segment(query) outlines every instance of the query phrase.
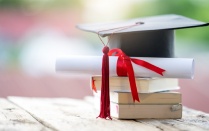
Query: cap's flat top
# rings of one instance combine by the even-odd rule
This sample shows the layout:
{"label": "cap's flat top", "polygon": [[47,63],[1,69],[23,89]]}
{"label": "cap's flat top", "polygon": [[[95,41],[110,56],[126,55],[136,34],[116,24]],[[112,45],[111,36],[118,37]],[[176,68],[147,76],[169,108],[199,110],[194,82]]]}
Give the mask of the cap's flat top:
{"label": "cap's flat top", "polygon": [[[125,21],[115,22],[103,23],[89,24],[85,24],[77,25],[77,29],[78,27],[79,29],[91,32],[98,33],[102,36],[107,36],[113,33],[115,34],[133,32],[149,31],[160,30],[173,29],[188,28],[201,26],[205,26],[209,24],[209,23],[207,23],[199,21],[182,16],[178,15],[171,14],[169,15],[162,15],[158,16],[148,17],[133,19]],[[138,23],[143,23],[141,24],[136,24]]]}

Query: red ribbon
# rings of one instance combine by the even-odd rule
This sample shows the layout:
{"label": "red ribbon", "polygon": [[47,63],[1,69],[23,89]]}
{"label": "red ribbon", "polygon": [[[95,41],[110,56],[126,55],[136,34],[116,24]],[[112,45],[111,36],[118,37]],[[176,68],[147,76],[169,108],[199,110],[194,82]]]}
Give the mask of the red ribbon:
{"label": "red ribbon", "polygon": [[133,99],[134,103],[135,101],[135,100],[140,102],[138,95],[138,93],[136,85],[134,72],[132,64],[132,62],[140,66],[142,66],[159,74],[163,76],[163,73],[165,70],[147,62],[143,60],[132,58],[128,57],[121,49],[116,48],[111,50],[110,50],[108,54],[109,56],[113,55],[118,56],[117,65],[117,75],[120,76],[128,76],[129,78],[130,85]]}

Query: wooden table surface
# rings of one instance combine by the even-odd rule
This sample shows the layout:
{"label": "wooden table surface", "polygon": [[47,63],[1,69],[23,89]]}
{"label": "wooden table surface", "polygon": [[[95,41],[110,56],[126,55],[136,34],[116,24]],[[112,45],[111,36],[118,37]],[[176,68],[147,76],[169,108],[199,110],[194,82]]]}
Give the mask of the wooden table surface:
{"label": "wooden table surface", "polygon": [[72,99],[68,98],[36,98],[14,97],[8,97],[7,99],[1,98],[0,101],[0,131],[63,131],[124,131],[144,131],[166,131],[187,130],[196,131],[209,130],[209,114],[183,107],[183,119],[152,119],[130,120],[119,120],[115,119],[111,120],[107,120],[96,118],[99,112],[93,108],[92,98],[88,97],[83,100]]}

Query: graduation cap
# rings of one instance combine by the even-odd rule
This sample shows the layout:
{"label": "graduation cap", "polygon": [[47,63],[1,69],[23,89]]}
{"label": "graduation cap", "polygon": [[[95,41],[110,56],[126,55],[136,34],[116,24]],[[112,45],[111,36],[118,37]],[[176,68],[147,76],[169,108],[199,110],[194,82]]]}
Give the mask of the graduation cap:
{"label": "graduation cap", "polygon": [[149,57],[174,57],[174,30],[184,28],[190,28],[209,25],[209,23],[207,23],[188,18],[183,16],[171,14],[172,15],[163,15],[151,17],[147,17],[134,19],[125,21],[114,22],[104,23],[89,24],[77,25],[77,28],[87,31],[97,33],[103,37],[107,36],[112,38],[109,43],[110,50],[112,48],[119,48],[123,50],[128,56]]}
{"label": "graduation cap", "polygon": [[[130,56],[147,57],[174,57],[174,30],[176,29],[196,27],[209,25],[209,23],[206,23],[181,16],[177,15],[162,15],[160,16],[148,17],[129,20],[125,21],[104,23],[90,24],[78,25],[77,27],[83,30],[96,33],[103,37],[108,36],[109,38],[109,47],[104,46],[103,51],[104,54],[102,60],[102,77],[101,92],[101,96],[100,113],[98,117],[103,118],[107,118],[111,119],[110,114],[110,109],[109,86],[109,62],[107,54],[110,48],[121,48],[122,52],[126,54],[122,59],[127,71],[125,74],[129,77],[130,85],[133,98],[134,102],[135,100],[139,101],[139,99],[135,82],[134,70],[133,72],[131,61],[126,55]],[[153,68],[158,68],[157,66]],[[111,49],[109,53],[112,51]]]}

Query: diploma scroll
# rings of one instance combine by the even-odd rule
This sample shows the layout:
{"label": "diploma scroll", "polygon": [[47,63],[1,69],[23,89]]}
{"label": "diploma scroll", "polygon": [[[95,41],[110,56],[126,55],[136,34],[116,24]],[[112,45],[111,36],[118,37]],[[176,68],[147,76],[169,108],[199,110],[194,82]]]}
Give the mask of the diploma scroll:
{"label": "diploma scroll", "polygon": [[[163,76],[160,75],[144,67],[137,65],[136,64],[132,62],[133,67],[135,75],[135,77],[155,77],[176,78],[187,78],[192,79],[194,74],[194,59],[184,58],[160,58],[140,57],[130,57],[133,58],[140,59],[150,63],[167,71],[163,72]],[[56,64],[56,71],[60,72],[66,72],[79,73],[93,75],[101,75],[102,60],[102,56],[69,56],[71,57],[57,59]],[[117,61],[118,57],[116,56],[109,56],[109,64],[110,76],[117,76],[117,71],[116,73],[117,67]]]}

